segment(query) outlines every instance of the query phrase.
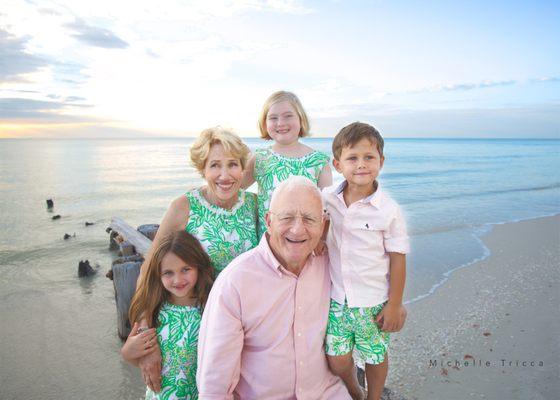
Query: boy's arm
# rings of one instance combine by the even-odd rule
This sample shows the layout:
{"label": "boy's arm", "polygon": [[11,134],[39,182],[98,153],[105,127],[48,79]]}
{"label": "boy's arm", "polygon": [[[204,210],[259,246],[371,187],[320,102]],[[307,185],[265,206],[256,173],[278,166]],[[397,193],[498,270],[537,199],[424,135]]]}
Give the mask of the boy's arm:
{"label": "boy's arm", "polygon": [[393,252],[389,252],[390,262],[389,297],[387,303],[377,317],[377,321],[382,323],[381,329],[388,332],[397,332],[401,330],[404,324],[406,317],[406,310],[403,305],[402,301],[406,277],[406,258],[405,254]]}
{"label": "boy's arm", "polygon": [[405,220],[401,210],[397,204],[392,219],[388,227],[383,233],[384,246],[390,260],[389,271],[390,272],[388,302],[380,314],[383,318],[378,318],[378,323],[381,319],[383,323],[382,329],[391,332],[399,331],[402,327],[406,318],[406,310],[402,304],[403,293],[405,284],[406,274],[406,254],[410,252],[410,247]]}
{"label": "boy's arm", "polygon": [[389,253],[390,261],[390,281],[389,298],[388,303],[393,304],[399,308],[398,321],[395,331],[397,332],[401,330],[404,325],[406,317],[406,310],[402,303],[403,301],[403,295],[406,279],[406,255],[401,253],[393,252]]}
{"label": "boy's arm", "polygon": [[326,219],[324,223],[323,232],[320,240],[318,244],[314,250],[315,255],[322,255],[325,251],[327,249],[326,242],[327,237],[330,224],[330,220]]}

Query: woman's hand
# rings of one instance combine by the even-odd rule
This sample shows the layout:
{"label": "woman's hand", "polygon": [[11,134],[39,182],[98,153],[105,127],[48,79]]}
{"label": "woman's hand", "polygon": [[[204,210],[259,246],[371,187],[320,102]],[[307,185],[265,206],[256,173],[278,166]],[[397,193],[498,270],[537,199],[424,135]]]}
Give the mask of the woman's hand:
{"label": "woman's hand", "polygon": [[136,321],[121,351],[121,354],[126,361],[132,362],[137,361],[141,358],[160,348],[157,345],[157,336],[154,328],[140,328],[138,323]]}

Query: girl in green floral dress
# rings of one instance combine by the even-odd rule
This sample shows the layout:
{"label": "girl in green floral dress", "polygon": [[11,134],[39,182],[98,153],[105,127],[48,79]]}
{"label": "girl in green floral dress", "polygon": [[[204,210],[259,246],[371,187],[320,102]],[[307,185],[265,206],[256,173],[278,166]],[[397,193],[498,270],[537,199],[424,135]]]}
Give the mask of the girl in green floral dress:
{"label": "girl in green floral dress", "polygon": [[300,137],[308,136],[309,130],[309,123],[308,118],[297,96],[291,92],[279,91],[272,94],[265,102],[259,121],[259,127],[262,139],[275,141],[272,145],[266,148],[257,149],[248,162],[243,181],[242,187],[248,187],[256,181],[258,185],[258,202],[259,224],[258,234],[259,238],[266,231],[265,222],[265,215],[268,210],[272,193],[277,185],[292,175],[303,176],[310,179],[321,188],[332,185],[332,174],[329,164],[329,155],[313,149],[299,141]]}
{"label": "girl in green floral dress", "polygon": [[[152,400],[159,399],[194,400],[199,398],[196,385],[197,347],[202,309],[207,299],[213,280],[214,272],[209,258],[197,239],[185,231],[177,231],[163,238],[154,252],[146,270],[139,280],[137,290],[132,300],[129,317],[134,323],[131,333],[121,351],[124,359],[137,366],[139,359],[159,349],[162,357],[161,390],[158,394],[147,388],[146,399]],[[153,328],[144,327],[146,321],[151,321]]]}

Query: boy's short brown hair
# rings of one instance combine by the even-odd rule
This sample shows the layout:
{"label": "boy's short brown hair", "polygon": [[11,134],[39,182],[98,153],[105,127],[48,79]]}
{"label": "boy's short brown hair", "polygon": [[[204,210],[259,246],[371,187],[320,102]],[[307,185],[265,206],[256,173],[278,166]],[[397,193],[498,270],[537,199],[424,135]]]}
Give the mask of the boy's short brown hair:
{"label": "boy's short brown hair", "polygon": [[369,124],[358,122],[354,122],[341,129],[334,139],[332,146],[332,151],[335,159],[339,161],[342,151],[342,149],[346,147],[352,147],[364,138],[369,140],[372,144],[375,143],[380,156],[383,156],[384,141],[379,131]]}

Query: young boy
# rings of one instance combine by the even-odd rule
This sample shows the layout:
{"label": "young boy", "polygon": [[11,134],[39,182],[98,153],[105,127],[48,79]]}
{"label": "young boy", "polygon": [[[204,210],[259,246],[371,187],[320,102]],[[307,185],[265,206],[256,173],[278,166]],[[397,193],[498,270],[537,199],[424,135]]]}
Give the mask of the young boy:
{"label": "young boy", "polygon": [[380,399],[388,369],[388,356],[389,332],[397,332],[402,328],[406,315],[402,302],[405,279],[405,254],[409,252],[409,244],[405,222],[398,204],[382,191],[377,179],[384,162],[382,137],[374,127],[363,123],[355,122],[345,127],[338,133],[333,142],[334,168],[346,178],[342,184],[323,189],[323,193],[327,210],[330,215],[330,225],[327,238],[332,283],[330,308],[326,339],[326,351],[329,365],[333,373],[341,377],[353,399],[364,399],[364,394],[358,384],[352,352],[364,361],[368,391],[367,400]]}

